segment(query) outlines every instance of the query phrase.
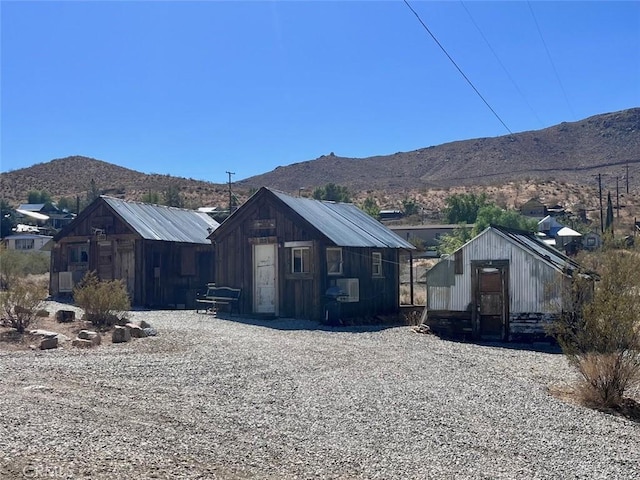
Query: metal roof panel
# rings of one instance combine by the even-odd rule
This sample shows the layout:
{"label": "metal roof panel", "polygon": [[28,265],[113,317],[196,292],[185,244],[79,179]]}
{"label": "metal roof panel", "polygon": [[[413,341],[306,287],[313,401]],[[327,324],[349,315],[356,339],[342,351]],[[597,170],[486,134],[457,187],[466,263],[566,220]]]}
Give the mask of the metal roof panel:
{"label": "metal roof panel", "polygon": [[292,197],[283,193],[271,190],[272,193],[302,217],[308,221],[324,235],[338,246],[353,247],[362,247],[416,249],[415,247],[351,203],[330,202],[300,197]]}
{"label": "metal roof panel", "polygon": [[210,244],[208,235],[220,225],[206,213],[193,210],[136,202],[131,202],[111,197],[102,196],[103,200],[129,225],[144,239],[188,243]]}

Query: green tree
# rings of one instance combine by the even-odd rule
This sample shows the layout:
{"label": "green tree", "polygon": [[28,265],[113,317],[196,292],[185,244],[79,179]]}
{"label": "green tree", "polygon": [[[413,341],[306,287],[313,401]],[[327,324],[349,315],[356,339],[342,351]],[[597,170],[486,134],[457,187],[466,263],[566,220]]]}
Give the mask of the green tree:
{"label": "green tree", "polygon": [[613,236],[613,226],[614,220],[613,207],[611,198],[611,194],[612,193],[608,192],[607,203],[607,209],[606,213],[605,226],[604,230],[608,232]]}
{"label": "green tree", "polygon": [[321,200],[349,203],[351,200],[347,188],[343,186],[336,185],[332,183],[328,183],[323,187],[318,187],[314,190],[312,195],[314,199]]}
{"label": "green tree", "polygon": [[86,199],[86,204],[89,205],[99,197],[101,193],[96,184],[95,180],[92,178],[90,182],[89,188],[87,192]]}
{"label": "green tree", "polygon": [[411,199],[405,198],[406,199],[402,200],[403,210],[405,216],[409,216],[414,215],[419,213],[419,206],[415,201]]}
{"label": "green tree", "polygon": [[363,211],[372,217],[378,219],[380,213],[380,209],[375,199],[369,196],[364,201],[362,207]]}
{"label": "green tree", "polygon": [[49,193],[43,190],[41,191],[33,190],[28,192],[27,199],[28,197],[28,203],[32,204],[36,204],[45,203],[43,204],[51,203],[51,197]]}
{"label": "green tree", "polygon": [[141,200],[143,203],[156,204],[160,204],[160,197],[158,193],[154,191],[149,191],[142,196]]}
{"label": "green tree", "polygon": [[13,207],[4,199],[0,199],[0,238],[3,238],[11,234],[17,223],[15,215],[15,211]]}
{"label": "green tree", "polygon": [[487,196],[483,193],[478,195],[471,193],[453,194],[445,199],[446,206],[444,210],[444,215],[447,222],[451,224],[466,223],[475,223],[480,208],[487,205]]}
{"label": "green tree", "polygon": [[438,250],[441,254],[446,253],[451,253],[468,241],[480,233],[490,225],[496,225],[530,232],[534,232],[538,226],[536,221],[523,216],[518,212],[514,210],[506,210],[501,208],[494,204],[486,204],[479,208],[476,214],[476,220],[472,229],[464,228],[464,222],[460,224],[460,228],[455,229],[451,235],[445,235],[441,237],[438,246]]}
{"label": "green tree", "polygon": [[172,183],[167,186],[163,192],[163,201],[164,205],[175,207],[183,207],[184,203],[179,187],[176,184]]}
{"label": "green tree", "polygon": [[574,275],[574,282],[564,295],[572,308],[566,309],[550,327],[550,333],[556,338],[569,362],[581,375],[579,393],[584,402],[599,407],[620,407],[626,391],[640,383],[640,289],[640,257],[637,253],[617,250],[594,256],[600,279],[593,290],[585,287],[586,275]]}

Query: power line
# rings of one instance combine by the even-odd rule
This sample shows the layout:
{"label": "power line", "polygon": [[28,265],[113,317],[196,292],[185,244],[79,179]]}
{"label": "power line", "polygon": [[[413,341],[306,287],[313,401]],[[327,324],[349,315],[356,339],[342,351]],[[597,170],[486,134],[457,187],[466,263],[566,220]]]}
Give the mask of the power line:
{"label": "power line", "polygon": [[457,64],[423,21],[416,11],[411,6],[407,0],[404,0],[405,5],[408,7],[418,20],[423,27],[432,38],[463,77],[475,92],[509,133],[513,133],[497,113],[491,106]]}
{"label": "power line", "polygon": [[471,14],[464,1],[460,0],[461,4],[467,13],[471,21],[474,25],[490,50],[501,67],[511,82],[518,93],[522,98],[533,114],[541,126],[544,124],[524,94],[521,90],[518,85],[510,74],[508,70],[499,57]]}
{"label": "power line", "polygon": [[542,42],[545,49],[546,53],[555,75],[570,112],[573,119],[575,120],[576,116],[574,113],[570,103],[565,89],[553,60],[550,53],[534,12],[530,2],[526,1],[535,24],[537,30]]}

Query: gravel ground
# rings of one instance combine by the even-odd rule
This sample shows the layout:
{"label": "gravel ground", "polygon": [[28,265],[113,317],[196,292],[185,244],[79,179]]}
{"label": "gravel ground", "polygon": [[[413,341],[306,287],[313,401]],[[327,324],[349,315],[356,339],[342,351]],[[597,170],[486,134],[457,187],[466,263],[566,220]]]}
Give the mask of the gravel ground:
{"label": "gravel ground", "polygon": [[37,478],[142,479],[151,478],[382,478],[492,478],[640,478],[640,423],[563,402],[548,393],[548,387],[568,385],[575,377],[562,356],[557,354],[452,342],[412,332],[409,328],[328,329],[311,322],[277,320],[269,322],[217,318],[191,311],[133,312],[133,321],[146,320],[157,328],[160,336],[133,340],[129,344],[105,345],[90,351],[67,348],[50,351],[0,352],[0,479]]}

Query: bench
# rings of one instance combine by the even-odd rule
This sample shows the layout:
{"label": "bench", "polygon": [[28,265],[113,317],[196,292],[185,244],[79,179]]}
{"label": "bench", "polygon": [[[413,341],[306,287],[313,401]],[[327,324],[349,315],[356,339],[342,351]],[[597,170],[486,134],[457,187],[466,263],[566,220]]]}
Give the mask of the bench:
{"label": "bench", "polygon": [[197,314],[201,310],[205,313],[209,312],[216,313],[221,305],[228,305],[230,313],[233,313],[234,304],[238,309],[237,305],[241,294],[241,289],[223,286],[217,286],[214,284],[208,284],[206,294],[202,295],[198,294],[196,298],[196,310]]}

